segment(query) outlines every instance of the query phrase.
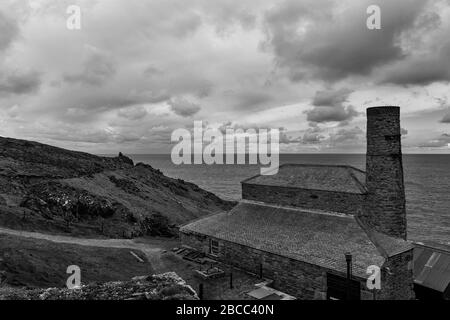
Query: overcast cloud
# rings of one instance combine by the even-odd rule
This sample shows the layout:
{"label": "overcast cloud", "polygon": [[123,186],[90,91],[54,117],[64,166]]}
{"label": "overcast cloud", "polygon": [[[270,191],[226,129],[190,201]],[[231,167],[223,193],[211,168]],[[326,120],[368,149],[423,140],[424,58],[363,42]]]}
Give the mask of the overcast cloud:
{"label": "overcast cloud", "polygon": [[[365,112],[366,107],[386,104],[402,106],[405,152],[449,152],[450,112],[447,101],[450,97],[450,2],[446,0],[360,0],[258,0],[188,0],[1,0],[0,5],[0,135],[35,140],[69,148],[98,153],[158,153],[171,152],[170,135],[175,128],[193,128],[193,121],[201,120],[216,128],[228,125],[244,128],[282,128],[281,152],[364,152]],[[68,5],[79,5],[82,10],[82,30],[68,30],[66,26]],[[367,7],[374,4],[381,7],[381,30],[370,30],[366,27]]]}

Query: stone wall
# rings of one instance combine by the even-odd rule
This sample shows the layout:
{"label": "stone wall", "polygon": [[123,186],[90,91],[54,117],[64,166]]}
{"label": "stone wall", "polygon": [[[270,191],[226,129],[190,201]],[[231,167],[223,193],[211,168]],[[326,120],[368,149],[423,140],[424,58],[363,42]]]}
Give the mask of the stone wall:
{"label": "stone wall", "polygon": [[415,298],[414,292],[413,273],[413,248],[411,250],[395,256],[389,259],[384,265],[382,272],[382,279],[384,279],[382,286],[383,289],[379,295],[379,299],[388,300],[406,300]]}
{"label": "stone wall", "polygon": [[[213,258],[226,264],[230,264],[259,276],[261,265],[263,277],[274,280],[274,288],[304,300],[321,299],[326,299],[327,287],[327,273],[331,273],[345,277],[346,275],[323,267],[292,259],[279,255],[259,250],[231,242],[216,239],[219,243],[219,256]],[[395,257],[386,262],[384,267],[388,267],[391,275],[382,267],[382,290],[376,293],[376,299],[410,299],[414,297],[411,263],[412,259],[412,250]],[[209,241],[212,237],[193,233],[180,233],[182,243],[204,253],[209,253]],[[361,285],[361,300],[374,300],[374,294],[366,288],[366,279],[359,278]]]}
{"label": "stone wall", "polygon": [[[302,263],[298,261],[248,247],[233,243],[219,240],[220,255],[216,259],[247,271],[254,274],[259,275],[262,263],[262,274],[264,278],[268,278],[274,280],[273,287],[296,297],[304,299],[326,299],[326,270],[320,267],[314,265]],[[181,239],[184,244],[206,253],[209,253],[209,237],[190,233],[190,234],[181,233]]]}
{"label": "stone wall", "polygon": [[349,193],[324,191],[275,186],[271,186],[252,184],[242,183],[242,197],[243,199],[263,202],[280,205],[299,207],[307,209],[314,209],[344,213],[350,214],[354,214],[361,211],[365,196],[366,195]]}

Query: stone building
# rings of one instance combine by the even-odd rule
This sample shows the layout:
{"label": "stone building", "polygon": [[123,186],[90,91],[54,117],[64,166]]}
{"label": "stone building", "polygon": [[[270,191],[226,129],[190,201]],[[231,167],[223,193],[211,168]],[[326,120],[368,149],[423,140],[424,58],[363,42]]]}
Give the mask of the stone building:
{"label": "stone building", "polygon": [[[282,165],[276,175],[253,177],[242,182],[242,200],[232,211],[209,216],[190,223],[180,228],[180,237],[185,245],[206,253],[215,259],[272,280],[274,288],[302,299],[408,299],[414,298],[412,265],[413,255],[413,245],[406,240],[406,217],[401,148],[400,109],[396,107],[377,107],[367,109],[367,155],[366,172],[347,166],[307,165]],[[367,267],[376,265],[381,269],[381,290],[371,291],[367,287]],[[351,258],[351,265],[345,258]]]}

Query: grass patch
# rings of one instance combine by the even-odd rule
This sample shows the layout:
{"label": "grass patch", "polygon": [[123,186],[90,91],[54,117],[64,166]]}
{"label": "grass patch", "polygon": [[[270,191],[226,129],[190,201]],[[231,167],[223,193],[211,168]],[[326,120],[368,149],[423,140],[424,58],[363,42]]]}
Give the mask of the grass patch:
{"label": "grass patch", "polygon": [[81,280],[84,285],[95,282],[122,281],[129,280],[135,276],[153,274],[153,270],[143,253],[136,250],[132,250],[146,262],[140,262],[130,254],[130,249],[104,248],[55,243],[50,241],[33,239],[7,235],[0,235],[0,271],[5,279],[5,284],[12,286],[45,287],[64,287],[69,276],[66,272],[68,265],[78,265],[81,269]]}

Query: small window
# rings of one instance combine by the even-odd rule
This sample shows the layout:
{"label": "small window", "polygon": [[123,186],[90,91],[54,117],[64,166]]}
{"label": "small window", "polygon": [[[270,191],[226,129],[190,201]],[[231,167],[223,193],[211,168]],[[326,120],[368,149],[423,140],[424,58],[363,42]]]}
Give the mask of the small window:
{"label": "small window", "polygon": [[210,239],[210,254],[215,256],[219,255],[219,242],[216,240]]}

